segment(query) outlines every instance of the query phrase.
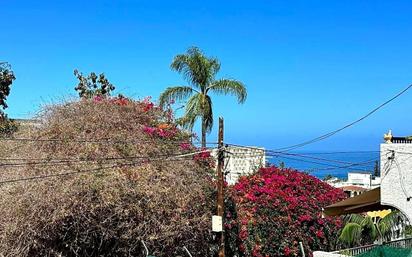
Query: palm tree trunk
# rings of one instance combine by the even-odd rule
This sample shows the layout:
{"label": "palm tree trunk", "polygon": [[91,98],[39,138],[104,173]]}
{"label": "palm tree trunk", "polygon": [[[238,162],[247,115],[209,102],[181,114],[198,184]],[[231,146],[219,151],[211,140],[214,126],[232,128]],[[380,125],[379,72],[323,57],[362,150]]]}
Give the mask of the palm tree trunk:
{"label": "palm tree trunk", "polygon": [[203,149],[204,148],[206,147],[206,124],[205,119],[206,118],[202,117],[202,127],[201,129],[202,137],[201,141]]}

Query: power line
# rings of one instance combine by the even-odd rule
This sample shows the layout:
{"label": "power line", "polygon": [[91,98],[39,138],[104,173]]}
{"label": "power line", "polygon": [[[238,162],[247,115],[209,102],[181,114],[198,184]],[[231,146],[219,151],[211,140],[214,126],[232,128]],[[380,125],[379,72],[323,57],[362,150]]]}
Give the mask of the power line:
{"label": "power line", "polygon": [[[291,153],[295,154],[314,155],[325,155],[344,154],[361,154],[374,153],[378,153],[381,151],[375,150],[360,150],[358,151],[338,151],[318,152],[303,152],[305,153],[299,152],[288,152]],[[263,147],[247,146],[242,145],[238,144],[226,143],[227,146],[231,146],[241,148],[249,149],[254,150],[258,150],[267,152],[271,152],[281,154],[285,153],[286,152],[280,151],[275,150],[277,149],[267,149]]]}
{"label": "power line", "polygon": [[[277,152],[275,153],[267,153],[265,156],[268,158],[274,157],[277,159],[281,160],[285,159],[294,161],[299,162],[308,163],[318,165],[327,166],[320,168],[314,168],[308,169],[311,170],[329,170],[349,168],[355,167],[361,171],[370,172],[370,170],[358,167],[363,167],[373,165],[371,164],[377,160],[376,158],[356,163],[322,158],[290,153]],[[237,153],[235,152],[230,154],[245,157],[261,157],[263,154],[255,153]],[[339,165],[331,164],[330,162],[334,163],[343,164],[343,166]],[[304,170],[308,170],[307,168],[298,168]],[[296,165],[291,167],[297,169]],[[312,160],[306,160],[308,159],[314,159]],[[319,162],[319,160],[322,161],[324,162]]]}
{"label": "power line", "polygon": [[[128,166],[132,166],[143,163],[147,162],[160,161],[175,161],[192,160],[190,159],[184,159],[187,158],[187,157],[206,152],[210,152],[206,150],[195,152],[183,154],[170,156],[166,158],[154,158],[147,160],[143,160],[140,162],[127,163],[119,164],[111,165],[113,166],[100,167],[92,169],[80,170],[62,173],[43,175],[34,176],[7,180],[0,181],[0,185],[2,184],[19,182],[26,181],[42,179],[46,179],[48,178],[79,174],[84,173],[95,172],[103,170],[121,167]],[[173,158],[177,158],[178,159],[173,159]]]}
{"label": "power line", "polygon": [[179,158],[179,160],[185,158],[184,160],[192,160],[192,156],[206,152],[210,152],[210,150],[202,150],[194,152],[186,153],[181,153],[173,155],[169,154],[160,155],[154,156],[141,156],[119,157],[110,158],[90,159],[63,159],[61,160],[55,159],[52,161],[47,160],[41,161],[36,161],[38,162],[28,160],[23,162],[13,163],[0,163],[0,167],[11,168],[15,168],[29,166],[44,167],[51,166],[55,166],[72,165],[77,163],[100,164],[107,164],[111,161],[122,161],[142,160],[143,162],[147,161],[148,162],[154,158],[158,160],[158,159],[165,158],[165,160],[170,160],[170,158]]}
{"label": "power line", "polygon": [[[283,152],[271,150],[264,150],[263,148],[251,147],[250,147],[228,144],[228,145],[237,147],[242,148],[247,148],[262,151],[260,152],[265,152],[265,155],[273,157],[286,158],[283,156],[287,155],[288,156],[301,157],[301,158],[317,160],[335,163],[344,164],[356,164],[356,163],[344,161],[318,157],[314,156],[310,156],[310,154],[305,154],[293,153]],[[262,155],[258,153],[232,153],[230,154],[235,154],[243,156],[254,157],[258,157]],[[298,160],[300,159],[296,159],[294,160]]]}
{"label": "power line", "polygon": [[328,138],[347,128],[348,128],[362,121],[370,116],[377,111],[397,98],[409,90],[412,86],[412,84],[411,84],[394,96],[388,100],[378,106],[369,112],[365,115],[358,119],[340,128],[322,135],[318,137],[312,139],[301,143],[289,146],[276,149],[276,150],[281,151],[288,151],[299,148]]}
{"label": "power line", "polygon": [[355,163],[351,163],[341,166],[328,163],[325,163],[307,160],[294,158],[292,157],[281,156],[276,158],[281,159],[286,159],[293,160],[299,162],[303,162],[315,164],[324,166],[328,166],[327,167],[317,168],[312,168],[309,170],[331,170],[338,169],[351,168],[355,167],[360,170],[365,171],[370,171],[358,167],[363,167],[371,165],[369,164],[376,161],[376,159],[370,160],[363,162]]}
{"label": "power line", "polygon": [[[138,140],[134,139],[122,140],[114,140],[109,138],[93,139],[68,138],[67,139],[63,138],[48,139],[38,138],[16,138],[0,137],[0,141],[11,141],[34,142],[58,142],[81,143],[104,143],[108,144],[123,143],[152,143],[157,141],[172,142],[177,144],[190,142],[190,139],[184,140],[174,140],[158,138],[154,138],[151,140]],[[210,145],[217,145],[217,143],[215,142],[208,142],[205,144]],[[193,143],[191,144],[201,144],[197,142]]]}

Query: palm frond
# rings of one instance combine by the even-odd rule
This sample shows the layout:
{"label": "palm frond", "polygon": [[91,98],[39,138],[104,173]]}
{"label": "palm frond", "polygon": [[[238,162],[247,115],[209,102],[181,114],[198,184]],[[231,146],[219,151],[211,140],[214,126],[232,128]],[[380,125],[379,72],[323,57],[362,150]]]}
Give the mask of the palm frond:
{"label": "palm frond", "polygon": [[220,94],[226,95],[228,94],[232,95],[236,97],[239,103],[243,103],[246,101],[247,95],[247,91],[245,85],[241,82],[236,80],[230,79],[222,79],[214,81],[207,89],[207,92],[210,91]]}
{"label": "palm frond", "polygon": [[351,214],[349,215],[344,218],[345,222],[350,223],[356,223],[360,225],[364,222],[365,216],[360,214]]}
{"label": "palm frond", "polygon": [[350,222],[345,225],[345,226],[342,230],[340,235],[338,239],[340,241],[347,244],[347,245],[352,246],[356,243],[360,241],[362,232],[362,228],[360,224]]}
{"label": "palm frond", "polygon": [[214,58],[210,58],[206,57],[200,49],[196,47],[190,47],[185,54],[180,54],[175,57],[171,64],[171,68],[182,74],[187,81],[193,86],[197,87],[199,89],[204,93],[208,84],[213,81],[214,77],[220,68],[220,64],[218,60]]}
{"label": "palm frond", "polygon": [[378,235],[379,237],[376,225],[372,217],[368,216],[365,216],[360,225],[364,228],[365,228],[369,231],[369,235],[373,241],[374,240],[377,239]]}
{"label": "palm frond", "polygon": [[206,100],[204,112],[203,112],[206,132],[209,133],[210,133],[213,127],[213,114],[212,101],[210,97],[211,96],[206,95]]}
{"label": "palm frond", "polygon": [[176,121],[176,123],[185,129],[187,129],[191,131],[193,130],[194,125],[196,121],[199,117],[200,116],[185,116],[178,118]]}
{"label": "palm frond", "polygon": [[378,223],[378,227],[383,237],[386,239],[390,238],[392,234],[393,228],[396,226],[400,219],[402,220],[403,219],[402,214],[398,211],[393,211],[391,212],[381,219],[380,219]]}
{"label": "palm frond", "polygon": [[183,127],[191,130],[194,126],[194,124],[198,118],[202,117],[202,110],[201,106],[202,96],[201,92],[191,96],[187,102],[184,115],[181,119],[182,125]]}
{"label": "palm frond", "polygon": [[190,87],[186,86],[177,86],[175,87],[169,87],[160,95],[159,100],[159,104],[162,108],[165,104],[169,103],[172,100],[182,100],[186,98],[196,91]]}

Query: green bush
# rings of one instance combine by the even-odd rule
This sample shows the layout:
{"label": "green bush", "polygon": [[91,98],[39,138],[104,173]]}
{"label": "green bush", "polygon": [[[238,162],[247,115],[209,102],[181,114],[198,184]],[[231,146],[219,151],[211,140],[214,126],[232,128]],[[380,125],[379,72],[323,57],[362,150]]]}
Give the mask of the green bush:
{"label": "green bush", "polygon": [[2,119],[0,119],[0,137],[9,137],[13,135],[18,129],[18,123],[13,120],[11,120],[6,117]]}

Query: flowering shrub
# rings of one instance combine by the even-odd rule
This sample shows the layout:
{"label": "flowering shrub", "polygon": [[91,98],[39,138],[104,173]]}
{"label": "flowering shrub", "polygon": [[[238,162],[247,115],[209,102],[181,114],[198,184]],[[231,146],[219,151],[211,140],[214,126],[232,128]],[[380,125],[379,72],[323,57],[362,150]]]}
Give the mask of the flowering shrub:
{"label": "flowering shrub", "polygon": [[248,177],[243,177],[229,190],[230,196],[229,202],[233,201],[232,208],[227,209],[225,226],[227,230],[227,243],[229,247],[228,252],[242,256],[254,256],[258,257],[269,256],[301,256],[299,248],[299,242],[303,243],[307,255],[311,256],[311,250],[333,250],[342,222],[340,218],[321,218],[321,208],[345,198],[343,191],[334,188],[312,176],[290,169],[279,169],[275,167],[261,168],[257,173]]}
{"label": "flowering shrub", "polygon": [[215,166],[215,160],[211,154],[211,152],[205,148],[202,148],[200,153],[194,155],[193,158],[198,164],[203,166],[205,167],[214,168]]}
{"label": "flowering shrub", "polygon": [[[93,98],[84,98],[78,101],[47,106],[38,118],[40,125],[28,130],[21,130],[19,136],[35,139],[31,142],[11,142],[6,151],[0,151],[0,158],[42,160],[41,166],[30,162],[17,166],[2,167],[1,181],[47,175],[52,176],[23,183],[12,183],[0,187],[1,198],[0,221],[0,256],[38,257],[43,256],[114,256],[118,257],[143,256],[145,250],[140,240],[145,241],[151,255],[160,257],[177,256],[188,256],[182,246],[187,247],[193,256],[214,256],[213,238],[210,226],[210,219],[214,205],[212,194],[210,168],[200,165],[188,152],[196,151],[194,145],[190,144],[191,135],[176,128],[176,124],[169,121],[169,115],[149,101],[137,101],[125,98],[97,96]],[[188,154],[186,158],[168,158],[180,154]],[[72,161],[66,162],[55,162],[68,159]],[[60,176],[67,172],[73,175]]]}

